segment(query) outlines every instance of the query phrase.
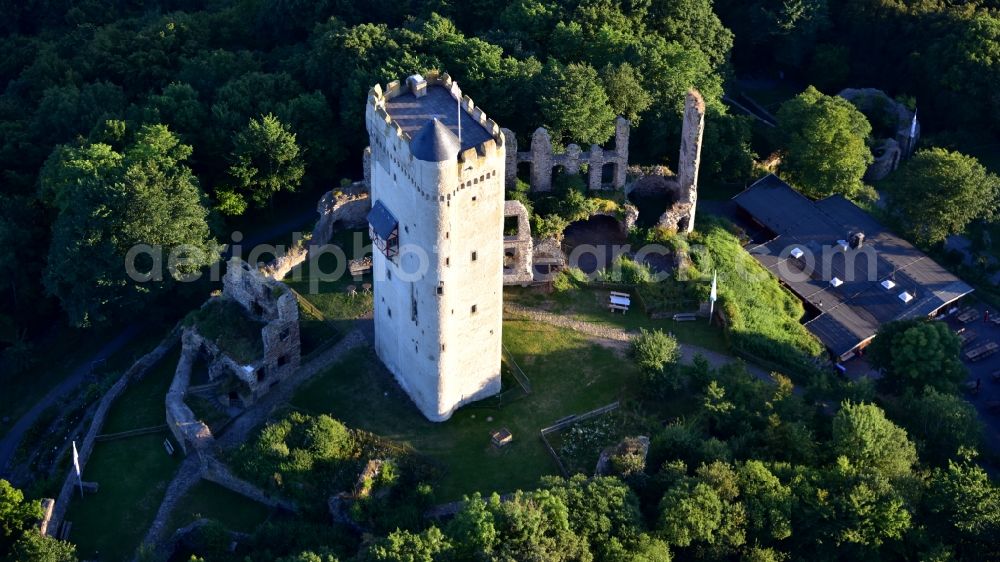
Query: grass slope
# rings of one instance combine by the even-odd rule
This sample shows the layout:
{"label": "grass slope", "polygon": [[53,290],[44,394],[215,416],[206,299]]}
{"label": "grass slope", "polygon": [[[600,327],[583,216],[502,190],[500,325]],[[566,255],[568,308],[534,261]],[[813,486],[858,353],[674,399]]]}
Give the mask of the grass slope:
{"label": "grass slope", "polygon": [[[498,408],[473,405],[460,409],[448,422],[432,423],[423,418],[370,350],[358,350],[298,391],[292,405],[314,413],[327,413],[349,426],[367,430],[392,440],[409,444],[441,465],[444,470],[443,480],[435,485],[438,501],[449,501],[473,492],[505,491],[536,486],[539,476],[557,473],[557,468],[539,440],[539,430],[568,415],[584,412],[619,399],[635,397],[638,393],[639,374],[632,362],[621,358],[619,352],[592,343],[574,332],[528,321],[506,321],[504,325],[504,342],[531,381],[534,393]],[[500,451],[491,448],[489,431],[506,426],[514,435],[514,442]]]}

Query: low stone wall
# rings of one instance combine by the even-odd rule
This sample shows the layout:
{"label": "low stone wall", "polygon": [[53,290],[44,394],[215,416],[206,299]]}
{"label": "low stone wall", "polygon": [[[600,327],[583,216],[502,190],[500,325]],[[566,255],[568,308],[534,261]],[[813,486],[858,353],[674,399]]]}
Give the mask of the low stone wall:
{"label": "low stone wall", "polygon": [[323,195],[317,206],[317,211],[320,216],[313,233],[312,244],[317,245],[324,245],[330,242],[334,230],[334,226],[339,224],[342,228],[353,229],[367,228],[367,215],[371,207],[369,192],[365,182],[356,182],[350,186],[342,189],[335,189]]}
{"label": "low stone wall", "polygon": [[203,460],[201,477],[255,501],[273,508],[278,508],[294,512],[298,510],[297,505],[292,502],[281,499],[271,495],[252,484],[234,475],[225,464],[212,456],[206,455]]}
{"label": "low stone wall", "polygon": [[[80,469],[84,470],[91,454],[97,437],[101,432],[109,410],[114,402],[131,383],[141,380],[152,366],[156,364],[179,341],[180,329],[178,324],[157,347],[134,363],[105,394],[99,402],[87,432],[78,449]],[[52,510],[52,514],[47,525],[47,530],[52,537],[58,532],[67,509],[71,497],[77,484],[77,478],[74,468],[70,466],[59,495]]]}
{"label": "low stone wall", "polygon": [[280,281],[293,269],[307,260],[308,252],[308,240],[301,240],[289,248],[283,255],[278,257],[273,261],[261,267],[260,272],[266,277],[276,281]]}
{"label": "low stone wall", "polygon": [[214,438],[208,426],[198,419],[184,401],[189,387],[191,371],[203,342],[201,338],[191,329],[185,329],[182,338],[182,352],[170,387],[165,397],[166,415],[166,422],[175,440],[185,455],[189,454],[189,446],[195,449],[206,449],[214,443]]}

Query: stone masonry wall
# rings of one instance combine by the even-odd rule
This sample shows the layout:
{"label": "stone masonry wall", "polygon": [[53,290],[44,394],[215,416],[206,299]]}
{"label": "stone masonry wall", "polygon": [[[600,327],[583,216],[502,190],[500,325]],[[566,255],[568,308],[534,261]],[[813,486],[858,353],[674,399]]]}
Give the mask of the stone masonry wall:
{"label": "stone masonry wall", "polygon": [[582,164],[588,164],[588,187],[592,190],[605,189],[602,179],[603,169],[606,164],[612,164],[615,168],[610,188],[621,189],[625,186],[628,163],[630,124],[624,117],[617,117],[615,124],[615,146],[613,150],[605,150],[595,144],[591,146],[589,151],[585,152],[576,144],[569,144],[563,153],[554,153],[549,132],[544,128],[540,127],[533,133],[529,151],[518,153],[516,135],[508,129],[501,129],[507,144],[506,165],[506,188],[512,188],[517,182],[517,164],[527,162],[531,164],[531,177],[530,182],[532,191],[549,191],[552,187],[552,169],[557,166],[562,166],[568,174],[574,174],[580,171]]}

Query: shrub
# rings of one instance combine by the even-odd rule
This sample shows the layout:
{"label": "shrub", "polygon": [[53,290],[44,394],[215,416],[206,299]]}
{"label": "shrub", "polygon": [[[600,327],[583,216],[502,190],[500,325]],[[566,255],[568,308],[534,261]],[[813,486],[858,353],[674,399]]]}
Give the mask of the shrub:
{"label": "shrub", "polygon": [[621,255],[615,259],[610,270],[602,270],[601,274],[601,279],[606,282],[613,283],[622,283],[636,285],[652,282],[653,276],[652,272],[648,266],[644,264],[636,262],[627,256]]}
{"label": "shrub", "polygon": [[680,357],[680,349],[676,339],[672,336],[659,330],[650,331],[643,328],[638,336],[632,339],[632,350],[637,363],[649,381],[654,382],[660,381],[666,367],[676,363]]}
{"label": "shrub", "polygon": [[532,231],[535,238],[554,238],[558,240],[562,240],[563,232],[570,223],[566,219],[556,214],[549,214],[543,217],[536,215],[532,215]]}
{"label": "shrub", "polygon": [[586,284],[589,280],[588,276],[580,269],[574,267],[570,267],[560,271],[553,280],[553,287],[555,291],[562,292],[574,289]]}

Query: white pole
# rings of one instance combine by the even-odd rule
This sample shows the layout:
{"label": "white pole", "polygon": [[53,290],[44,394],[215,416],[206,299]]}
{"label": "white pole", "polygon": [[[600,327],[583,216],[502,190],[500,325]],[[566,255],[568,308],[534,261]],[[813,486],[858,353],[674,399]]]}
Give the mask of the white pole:
{"label": "white pole", "polygon": [[77,449],[74,440],[72,443],[72,448],[73,462],[74,468],[78,478],[78,482],[81,495],[81,499],[84,495],[81,471],[79,463],[79,457]]}
{"label": "white pole", "polygon": [[710,325],[714,314],[714,304],[717,298],[717,272],[714,272],[710,295],[710,312],[708,320]]}

